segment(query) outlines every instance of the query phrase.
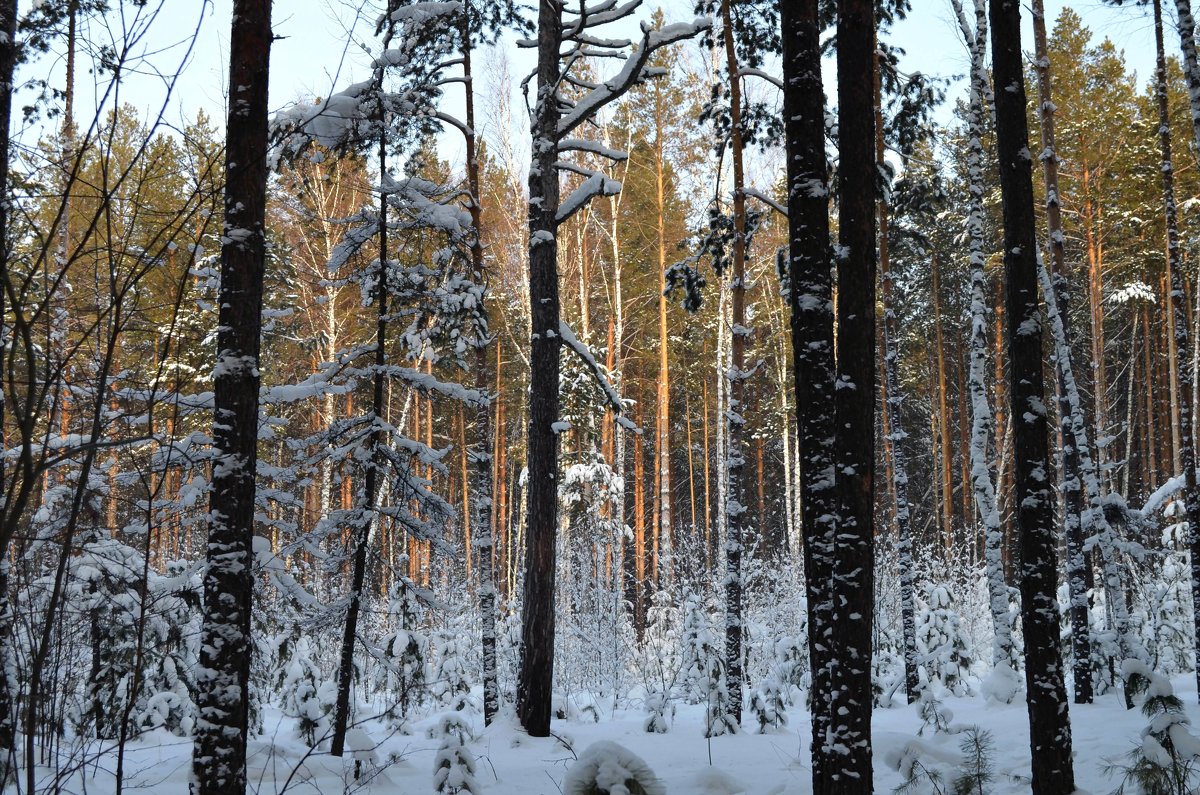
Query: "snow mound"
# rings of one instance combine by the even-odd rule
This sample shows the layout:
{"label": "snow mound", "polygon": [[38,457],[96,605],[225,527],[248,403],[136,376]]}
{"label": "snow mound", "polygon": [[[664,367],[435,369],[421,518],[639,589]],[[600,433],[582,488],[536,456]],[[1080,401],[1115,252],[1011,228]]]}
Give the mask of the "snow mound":
{"label": "snow mound", "polygon": [[709,768],[699,771],[695,778],[695,787],[692,791],[700,795],[742,795],[746,792],[746,788],[729,775],[715,768]]}
{"label": "snow mound", "polygon": [[1002,704],[1012,704],[1022,687],[1021,677],[1006,663],[1001,663],[993,668],[981,683],[981,692],[987,701]]}
{"label": "snow mound", "polygon": [[355,760],[374,762],[378,761],[376,750],[377,745],[368,732],[359,727],[352,727],[347,730],[345,738],[345,746],[351,753]]}
{"label": "snow mound", "polygon": [[588,747],[570,769],[562,782],[562,795],[666,795],[666,788],[646,763],[638,756],[619,744],[609,741],[599,741]]}

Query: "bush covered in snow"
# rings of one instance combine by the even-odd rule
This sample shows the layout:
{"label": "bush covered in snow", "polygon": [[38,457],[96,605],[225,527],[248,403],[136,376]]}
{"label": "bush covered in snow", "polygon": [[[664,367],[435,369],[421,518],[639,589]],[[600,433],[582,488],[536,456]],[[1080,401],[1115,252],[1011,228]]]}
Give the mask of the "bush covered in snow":
{"label": "bush covered in snow", "polygon": [[601,741],[593,744],[586,749],[568,771],[561,785],[562,795],[666,795],[666,788],[649,767],[640,757],[617,743],[609,741]]}

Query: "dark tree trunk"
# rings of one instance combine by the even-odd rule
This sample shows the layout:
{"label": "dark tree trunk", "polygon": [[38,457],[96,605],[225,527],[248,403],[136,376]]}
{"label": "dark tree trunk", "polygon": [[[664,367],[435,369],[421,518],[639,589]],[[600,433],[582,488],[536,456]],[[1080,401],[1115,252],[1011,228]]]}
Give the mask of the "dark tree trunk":
{"label": "dark tree trunk", "polygon": [[1006,306],[1010,376],[1010,410],[1013,424],[1015,509],[1019,541],[1021,606],[1026,652],[1026,683],[1031,736],[1032,792],[1060,795],[1074,791],[1070,729],[1061,655],[1058,643],[1057,547],[1053,524],[1053,500],[1048,472],[1047,420],[1042,365],[1042,314],[1038,292],[1037,247],[1022,53],[1020,47],[1020,11],[1017,0],[990,0],[998,153],[1003,204]]}
{"label": "dark tree trunk", "polygon": [[560,317],[556,232],[559,203],[559,179],[556,167],[559,112],[555,94],[560,75],[561,16],[558,4],[552,0],[540,0],[537,87],[529,193],[529,286],[531,321],[530,374],[530,408],[527,443],[528,474],[525,575],[523,593],[522,646],[517,692],[517,715],[524,729],[534,737],[549,736],[553,675],[553,653],[555,633],[555,587],[558,471],[557,466],[558,442],[553,426],[559,417]]}
{"label": "dark tree trunk", "polygon": [[[1070,600],[1071,640],[1073,661],[1074,701],[1080,704],[1093,703],[1089,609],[1086,582],[1087,562],[1084,551],[1083,504],[1079,446],[1074,440],[1069,388],[1064,375],[1063,364],[1056,355],[1056,374],[1058,378],[1057,401],[1063,448],[1063,483],[1067,558],[1066,571]],[[1058,161],[1055,144],[1054,116],[1043,4],[1042,0],[1033,0],[1033,24],[1041,133],[1043,177],[1047,193],[1046,210],[1051,268],[1055,297],[1065,336],[1069,339],[1069,319],[1070,281],[1064,254],[1064,241],[1058,185]]]}
{"label": "dark tree trunk", "polygon": [[812,693],[809,704],[812,715],[811,748],[814,792],[823,792],[826,772],[834,763],[826,739],[830,722],[831,670],[834,635],[833,603],[830,589],[833,566],[835,500],[832,463],[834,359],[833,352],[832,252],[830,247],[828,166],[825,151],[824,104],[820,57],[818,0],[780,3],[783,50],[784,87],[783,91],[788,189],[790,325],[800,468],[801,521],[808,616]]}
{"label": "dark tree trunk", "polygon": [[264,220],[267,174],[268,70],[271,39],[270,0],[234,0],[230,46],[230,109],[227,122],[225,180],[225,215],[221,262],[217,356],[214,377],[213,474],[204,594],[205,600],[197,679],[199,688],[192,791],[197,795],[222,795],[245,792],[248,712],[256,453],[258,423],[259,359],[265,243]]}
{"label": "dark tree trunk", "polygon": [[[9,333],[6,327],[7,291],[9,277],[8,260],[8,219],[9,139],[12,105],[12,94],[16,57],[16,30],[17,0],[4,0],[0,5],[0,122],[0,199],[0,271],[0,351],[6,345]],[[6,780],[6,772],[15,761],[15,716],[13,712],[13,684],[8,674],[11,661],[8,654],[13,625],[13,616],[9,597],[9,535],[0,529],[0,789]],[[0,450],[7,452],[5,428],[5,403],[3,397],[7,384],[8,373],[5,367],[8,357],[0,354]],[[8,485],[5,458],[0,455],[0,500],[8,502]]]}
{"label": "dark tree trunk", "polygon": [[[388,321],[388,193],[381,190],[379,199],[378,262],[373,290],[376,309],[376,329],[371,417],[372,429],[368,439],[362,498],[363,503],[352,528],[354,543],[350,591],[340,653],[330,754],[336,757],[343,756],[351,706],[350,697],[354,668],[354,654],[367,562],[367,557],[372,525],[380,520],[377,505],[380,471],[380,447],[383,441],[387,325]],[[388,174],[386,125],[381,117],[378,156],[381,176]],[[382,75],[378,85],[382,91]]]}
{"label": "dark tree trunk", "polygon": [[840,0],[838,5],[837,50],[840,184],[839,189],[838,325],[835,390],[836,422],[835,458],[839,509],[834,583],[838,644],[831,715],[836,716],[834,742],[841,746],[831,791],[842,793],[869,793],[873,791],[871,736],[872,691],[871,670],[874,580],[875,345],[876,243],[875,202],[876,195],[874,81],[874,4],[869,0]]}

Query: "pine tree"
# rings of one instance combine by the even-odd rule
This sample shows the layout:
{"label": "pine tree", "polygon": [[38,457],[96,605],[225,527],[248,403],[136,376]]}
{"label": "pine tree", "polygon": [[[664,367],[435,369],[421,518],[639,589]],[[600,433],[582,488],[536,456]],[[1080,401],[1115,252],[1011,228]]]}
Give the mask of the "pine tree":
{"label": "pine tree", "polygon": [[466,746],[471,735],[469,725],[458,712],[445,713],[439,720],[438,731],[441,738],[441,744],[435,756],[433,782],[435,792],[451,795],[458,793],[468,793],[472,795],[479,795],[483,790],[475,778],[475,761]]}
{"label": "pine tree", "polygon": [[1020,554],[1020,583],[1026,656],[1027,700],[1031,732],[1032,788],[1039,795],[1074,791],[1074,778],[1071,757],[1071,736],[1058,640],[1058,609],[1056,601],[1056,547],[1052,526],[1047,443],[1047,423],[1041,356],[1041,333],[1032,180],[1020,38],[1020,9],[1015,0],[990,0],[998,151],[1004,214],[1005,287],[1011,379],[1010,406],[1014,426],[1015,484],[1016,512]]}
{"label": "pine tree", "polygon": [[204,595],[205,610],[198,675],[199,701],[192,790],[195,795],[224,795],[243,791],[246,785],[247,701],[252,580],[252,547],[258,431],[259,354],[265,240],[264,225],[267,170],[267,80],[271,38],[269,1],[235,0],[232,22],[229,83],[236,98],[227,123],[225,218],[221,266],[220,308],[215,385],[213,441],[218,457],[214,469]]}
{"label": "pine tree", "polygon": [[961,626],[962,621],[955,607],[953,596],[944,584],[929,583],[924,607],[917,619],[916,636],[922,647],[922,655],[931,681],[936,680],[955,695],[964,696],[970,692],[969,676],[972,663],[968,640]]}
{"label": "pine tree", "polygon": [[874,577],[874,450],[876,232],[874,198],[876,193],[874,89],[875,9],[867,0],[839,0],[837,26],[839,161],[839,242],[837,262],[837,343],[835,467],[838,507],[837,553],[833,581],[839,639],[831,707],[833,743],[842,752],[833,769],[823,771],[841,792],[871,792],[874,784],[871,763],[871,713],[873,702],[870,659],[872,638]]}
{"label": "pine tree", "polygon": [[784,79],[783,93],[789,213],[788,296],[801,480],[802,530],[808,617],[808,644],[811,675],[810,708],[812,715],[811,745],[814,791],[825,781],[823,772],[835,763],[826,741],[832,714],[832,674],[835,626],[833,593],[829,590],[835,557],[835,505],[833,452],[831,446],[833,431],[834,355],[832,281],[833,252],[830,245],[828,164],[825,156],[825,116],[811,111],[825,107],[820,65],[820,26],[817,0],[780,4]]}
{"label": "pine tree", "polygon": [[[529,185],[529,297],[531,324],[530,369],[530,407],[527,437],[528,484],[522,642],[522,656],[517,693],[517,712],[522,724],[532,736],[548,736],[553,680],[557,507],[560,350],[563,343],[587,360],[592,359],[561,319],[557,255],[559,226],[598,195],[612,195],[620,186],[597,171],[582,169],[586,180],[564,200],[560,198],[560,154],[579,149],[611,158],[614,153],[571,136],[578,128],[636,84],[654,75],[643,68],[655,50],[695,35],[705,24],[675,25],[658,32],[647,29],[637,50],[627,59],[617,77],[590,88],[564,112],[561,97],[563,46],[576,53],[591,45],[600,26],[631,15],[638,3],[622,5],[614,14],[588,15],[586,0],[582,0],[576,13],[563,17],[569,11],[550,2],[541,2],[538,20],[536,98],[532,113],[533,141]],[[609,402],[616,413],[624,408],[614,393],[609,393]],[[621,55],[625,42],[603,49],[611,55]],[[577,59],[568,56],[568,66]]]}

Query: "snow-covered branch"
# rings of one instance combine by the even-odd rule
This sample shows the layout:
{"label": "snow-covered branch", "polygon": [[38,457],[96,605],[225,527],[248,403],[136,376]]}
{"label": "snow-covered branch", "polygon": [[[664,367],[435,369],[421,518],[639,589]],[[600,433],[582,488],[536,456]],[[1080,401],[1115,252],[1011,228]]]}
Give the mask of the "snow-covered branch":
{"label": "snow-covered branch", "polygon": [[583,96],[570,111],[560,118],[557,132],[561,139],[587,120],[595,117],[600,109],[620,97],[633,87],[651,76],[646,68],[650,58],[657,49],[691,38],[712,26],[712,19],[703,16],[690,23],[677,23],[655,30],[642,23],[643,38],[638,50],[628,59],[620,72]]}
{"label": "snow-covered branch", "polygon": [[778,202],[755,189],[749,188],[745,188],[743,192],[745,196],[756,199],[777,212],[785,218],[788,216],[788,211],[787,206]]}
{"label": "snow-covered branch", "polygon": [[600,196],[614,196],[620,192],[622,185],[620,181],[611,179],[600,173],[593,173],[562,202],[556,215],[556,222],[561,224],[585,206],[593,198]]}
{"label": "snow-covered branch", "polygon": [[640,435],[643,431],[624,416],[625,407],[621,398],[615,387],[611,383],[586,345],[580,341],[566,322],[560,320],[559,327],[559,334],[562,341],[578,355],[583,362],[586,368],[593,376],[604,393],[608,403],[617,416],[617,421],[628,430]]}

